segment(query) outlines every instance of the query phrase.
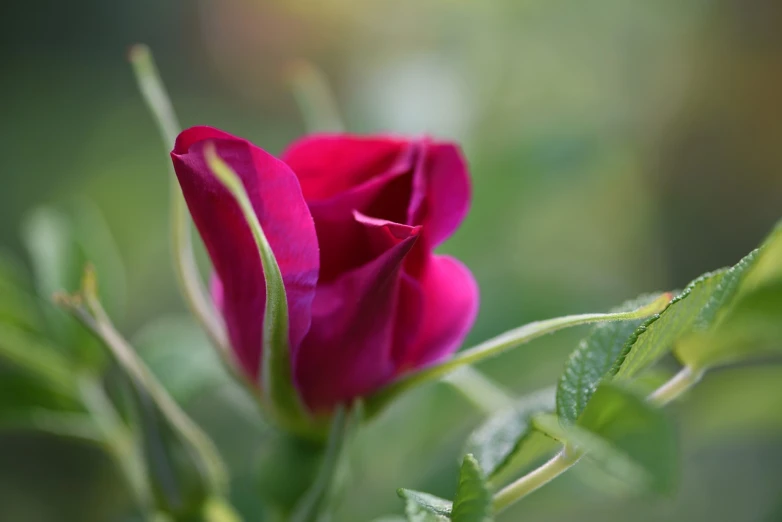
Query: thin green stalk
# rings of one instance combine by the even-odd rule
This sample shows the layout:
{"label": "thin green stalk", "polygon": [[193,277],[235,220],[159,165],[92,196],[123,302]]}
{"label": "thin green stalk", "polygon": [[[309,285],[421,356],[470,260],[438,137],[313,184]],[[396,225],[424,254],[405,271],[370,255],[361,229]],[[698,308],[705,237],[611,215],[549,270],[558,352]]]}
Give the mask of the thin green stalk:
{"label": "thin green stalk", "polygon": [[[550,460],[536,469],[513,482],[495,494],[493,504],[495,513],[499,513],[549,482],[563,473],[577,463],[584,454],[582,450],[566,447]],[[663,406],[683,395],[699,382],[703,374],[703,371],[694,371],[687,367],[684,368],[647,397],[648,401],[658,406]]]}
{"label": "thin green stalk", "polygon": [[342,132],[344,128],[334,97],[324,73],[309,61],[299,60],[289,66],[288,77],[294,97],[305,122],[305,126],[308,132]]}
{"label": "thin green stalk", "polygon": [[657,406],[661,407],[666,405],[686,392],[699,382],[706,371],[700,370],[694,370],[686,365],[680,371],[664,384],[656,390],[648,397],[648,401]]}
{"label": "thin green stalk", "polygon": [[[196,319],[219,354],[224,367],[230,375],[245,388],[256,403],[259,399],[256,387],[238,365],[232,352],[225,328],[209,297],[200,275],[193,250],[189,212],[171,164],[169,161],[170,181],[170,219],[173,266],[180,291],[190,311]],[[157,124],[167,150],[173,149],[178,132],[181,128],[150,51],[146,45],[137,44],[130,50],[130,57],[139,87],[146,103]]]}
{"label": "thin green stalk", "polygon": [[[213,344],[219,351],[233,372],[236,365],[233,362],[225,330],[213,306],[200,276],[193,252],[189,213],[185,201],[178,184],[172,167],[170,167],[171,223],[172,252],[175,272],[181,292],[193,314],[202,326]],[[181,128],[163,84],[149,48],[145,45],[137,44],[131,48],[129,55],[140,90],[149,109],[154,117],[167,148],[171,149]]]}
{"label": "thin green stalk", "polygon": [[426,382],[439,379],[462,367],[471,365],[493,357],[547,334],[566,328],[600,322],[631,320],[647,317],[663,310],[671,300],[671,294],[666,293],[647,305],[633,311],[613,313],[598,313],[574,315],[534,322],[509,331],[469,349],[462,351],[452,358],[441,363],[412,373],[398,380],[369,399],[367,406],[368,416],[375,414],[398,395],[403,392]]}
{"label": "thin green stalk", "polygon": [[499,513],[528,495],[551,481],[566,471],[575,464],[577,463],[581,456],[580,454],[574,454],[568,455],[564,449],[541,466],[504,488],[494,496],[493,507],[495,513]]}
{"label": "thin green stalk", "polygon": [[339,405],[333,415],[323,459],[319,470],[311,486],[299,501],[290,517],[290,522],[310,522],[316,520],[327,497],[336,473],[339,461],[342,456],[343,448],[348,430],[350,418],[344,406]]}
{"label": "thin green stalk", "polygon": [[71,362],[52,346],[42,340],[36,338],[20,329],[7,324],[0,324],[0,354],[13,364],[44,379],[48,386],[64,396],[71,398],[78,398],[78,392]]}
{"label": "thin green stalk", "polygon": [[94,272],[89,267],[85,272],[81,293],[73,297],[59,296],[57,300],[59,304],[65,307],[104,343],[131,378],[146,390],[159,409],[188,443],[196,450],[203,460],[204,470],[217,494],[224,491],[227,479],[225,466],[211,440],[184,412],[144,364],[135,351],[114,327],[98,299]]}
{"label": "thin green stalk", "polygon": [[130,430],[125,424],[107,396],[101,384],[90,378],[81,379],[80,386],[81,396],[86,407],[91,414],[101,434],[101,441],[108,452],[113,458],[126,481],[135,499],[138,506],[145,514],[145,519],[150,519],[152,515],[152,494],[146,481],[146,475],[143,459],[139,453],[139,449]]}
{"label": "thin green stalk", "polygon": [[236,201],[252,233],[261,263],[266,284],[266,302],[263,320],[261,380],[263,391],[263,400],[267,402],[278,421],[295,430],[301,430],[306,434],[310,429],[309,414],[304,406],[294,383],[289,342],[289,316],[286,292],[280,268],[241,180],[228,164],[219,157],[214,143],[210,142],[204,147],[204,155],[210,170]]}
{"label": "thin green stalk", "polygon": [[443,380],[461,394],[478,409],[485,413],[490,414],[502,409],[514,406],[514,399],[503,389],[482,373],[470,366],[465,366],[446,376]]}
{"label": "thin green stalk", "polygon": [[104,446],[105,442],[102,433],[97,429],[91,417],[83,413],[77,413],[53,411],[42,409],[35,409],[28,417],[30,425],[37,430],[62,437],[68,437],[80,441],[90,443],[94,445]]}

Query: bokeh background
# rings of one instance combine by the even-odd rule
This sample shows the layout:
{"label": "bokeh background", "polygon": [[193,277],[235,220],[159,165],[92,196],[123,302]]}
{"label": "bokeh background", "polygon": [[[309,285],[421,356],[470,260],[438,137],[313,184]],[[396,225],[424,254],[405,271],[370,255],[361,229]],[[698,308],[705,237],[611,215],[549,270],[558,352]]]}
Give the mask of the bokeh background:
{"label": "bokeh background", "polygon": [[[75,0],[71,2],[5,2],[0,9],[0,108],[0,245],[27,263],[22,225],[32,208],[45,204],[98,210],[113,236],[124,267],[123,305],[115,318],[124,333],[137,342],[170,334],[185,354],[206,354],[195,370],[161,348],[146,355],[162,357],[174,379],[201,371],[209,384],[189,393],[186,407],[215,438],[236,474],[232,498],[250,521],[262,519],[257,476],[263,435],[223,379],[212,375],[207,345],[187,317],[170,268],[167,214],[167,157],[154,123],[143,104],[125,56],[131,43],[150,44],[183,125],[210,124],[246,137],[275,153],[306,130],[288,81],[292,63],[304,58],[325,71],[348,129],[354,132],[426,133],[462,142],[474,179],[474,207],[460,232],[441,249],[462,258],[473,270],[481,287],[483,309],[469,341],[478,341],[527,321],[561,314],[603,310],[645,291],[680,288],[699,273],[733,263],[757,244],[782,214],[782,3],[777,0],[687,0],[683,1],[571,0],[380,0],[360,2],[344,0]],[[682,471],[679,493],[666,499],[630,497],[598,484],[579,467],[518,505],[500,520],[596,520],[782,521],[782,366],[770,364],[715,372],[673,410],[680,434]],[[454,492],[460,447],[481,414],[448,386],[433,385],[407,396],[360,437],[355,466],[355,494],[339,515],[339,522],[360,522],[402,510],[396,487],[418,488],[448,497]],[[110,459],[90,447],[47,435],[13,429],[0,432],[0,521],[121,521],[130,500]],[[566,357],[586,331],[575,330],[542,339],[479,367],[504,386],[521,394],[555,383]]]}

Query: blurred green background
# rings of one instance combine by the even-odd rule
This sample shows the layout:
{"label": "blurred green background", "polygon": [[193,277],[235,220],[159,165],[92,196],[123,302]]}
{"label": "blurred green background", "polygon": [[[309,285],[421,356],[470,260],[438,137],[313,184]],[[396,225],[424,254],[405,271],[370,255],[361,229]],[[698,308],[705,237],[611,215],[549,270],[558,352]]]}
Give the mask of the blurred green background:
{"label": "blurred green background", "polygon": [[[126,56],[131,43],[150,44],[183,125],[210,124],[250,139],[275,153],[306,130],[286,78],[292,62],[306,58],[328,76],[349,131],[429,134],[461,141],[474,179],[473,210],[461,230],[442,250],[457,255],[473,269],[482,290],[482,309],[469,341],[478,341],[527,321],[561,314],[604,310],[642,292],[681,287],[699,273],[733,263],[759,243],[782,213],[782,3],[777,0],[656,1],[582,0],[378,0],[373,2],[282,0],[75,0],[71,2],[11,2],[3,4],[0,158],[0,244],[25,261],[21,225],[31,208],[44,204],[79,206],[85,197],[94,202],[113,234],[124,266],[126,295],[115,318],[123,333],[140,344],[162,330],[177,337],[188,352],[206,354],[200,368],[209,384],[188,395],[187,408],[212,434],[237,475],[232,496],[249,521],[261,519],[257,470],[264,436],[224,380],[213,376],[205,342],[189,323],[170,268],[167,213],[167,158],[156,129],[138,93]],[[682,479],[674,498],[638,500],[596,486],[580,466],[517,506],[500,520],[597,520],[782,521],[782,366],[772,364],[714,372],[683,403],[674,406],[681,442]],[[402,510],[394,489],[408,487],[452,496],[461,445],[481,415],[447,386],[433,385],[407,396],[361,436],[355,462],[355,495],[339,516],[339,522],[360,522]],[[121,521],[130,500],[112,463],[96,449],[46,435],[13,430],[0,433],[0,521]],[[584,329],[550,336],[480,367],[519,394],[553,384]],[[171,359],[169,371],[181,377],[180,359]]]}

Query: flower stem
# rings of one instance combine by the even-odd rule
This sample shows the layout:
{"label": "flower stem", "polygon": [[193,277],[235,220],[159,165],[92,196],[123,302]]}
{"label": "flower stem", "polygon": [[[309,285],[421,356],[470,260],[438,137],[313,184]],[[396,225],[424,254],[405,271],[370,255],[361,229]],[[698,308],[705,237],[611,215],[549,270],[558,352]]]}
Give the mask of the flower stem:
{"label": "flower stem", "polygon": [[[179,286],[189,308],[223,358],[229,368],[234,367],[231,357],[226,333],[210,300],[199,274],[193,251],[188,210],[172,169],[171,170],[171,230],[172,250],[175,272]],[[146,103],[156,122],[167,149],[174,147],[177,135],[181,128],[168,95],[161,80],[150,49],[146,45],[138,44],[131,48],[129,58],[134,70],[138,85]]]}
{"label": "flower stem", "polygon": [[[225,328],[209,297],[200,275],[193,250],[190,222],[187,206],[172,167],[170,167],[170,233],[172,248],[173,267],[180,291],[188,308],[202,328],[219,355],[226,371],[242,385],[256,402],[260,402],[255,384],[240,369],[234,358]],[[143,98],[157,125],[167,150],[174,147],[177,135],[181,128],[169,97],[161,80],[150,49],[146,45],[136,44],[130,50],[129,57]]]}
{"label": "flower stem", "polygon": [[459,392],[473,405],[481,411],[488,415],[504,408],[512,407],[514,403],[513,398],[497,384],[482,373],[470,366],[465,366],[445,377],[443,381]]}
{"label": "flower stem", "polygon": [[136,352],[115,328],[97,297],[97,285],[94,272],[89,266],[85,271],[80,293],[73,296],[57,295],[56,302],[71,313],[106,346],[120,365],[135,382],[147,392],[161,412],[171,424],[201,457],[206,474],[209,478],[213,489],[217,493],[223,493],[227,483],[227,478],[225,465],[211,440],[178,405],[139,357]]}
{"label": "flower stem", "polygon": [[427,382],[442,378],[462,367],[474,364],[495,356],[547,334],[566,328],[600,322],[631,320],[647,317],[663,310],[669,303],[672,297],[671,293],[665,293],[647,305],[632,311],[613,313],[597,313],[573,315],[533,322],[506,332],[457,354],[452,358],[443,362],[411,373],[383,389],[369,399],[367,403],[367,414],[370,418],[398,395],[411,388]]}
{"label": "flower stem", "polygon": [[494,496],[493,505],[495,513],[499,513],[529,494],[543,486],[563,473],[575,464],[580,458],[582,454],[576,453],[570,454],[564,449],[551,459],[533,471],[522,477],[501,490]]}
{"label": "flower stem", "polygon": [[[565,446],[562,451],[541,466],[513,482],[495,494],[493,504],[495,513],[499,513],[562,474],[579,461],[585,452]],[[698,383],[704,374],[704,370],[694,370],[686,365],[675,375],[648,396],[647,400],[656,406],[663,406],[681,396]]]}
{"label": "flower stem", "polygon": [[295,99],[304,120],[307,131],[311,133],[320,132],[343,132],[344,126],[341,120],[335,99],[325,74],[311,62],[304,60],[299,60],[290,64],[287,76]]}
{"label": "flower stem", "polygon": [[705,372],[702,370],[695,370],[688,366],[685,366],[675,375],[651,394],[650,394],[647,400],[657,406],[664,406],[675,399],[682,395],[700,381]]}
{"label": "flower stem", "polygon": [[152,501],[152,493],[145,479],[145,471],[143,461],[138,448],[134,441],[134,435],[123,421],[100,383],[91,378],[85,377],[80,381],[80,389],[83,401],[95,422],[101,434],[101,440],[110,456],[113,458],[127,483],[139,509],[143,511],[145,520],[151,519]]}

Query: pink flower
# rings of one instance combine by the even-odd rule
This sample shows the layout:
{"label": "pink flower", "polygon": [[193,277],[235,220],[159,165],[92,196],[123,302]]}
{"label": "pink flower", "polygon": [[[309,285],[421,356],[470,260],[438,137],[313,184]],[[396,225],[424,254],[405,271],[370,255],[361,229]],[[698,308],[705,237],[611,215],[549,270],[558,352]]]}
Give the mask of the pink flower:
{"label": "pink flower", "polygon": [[195,127],[180,133],[171,155],[187,204],[214,265],[213,298],[222,314],[236,358],[246,373],[256,382],[260,371],[262,326],[265,303],[265,282],[256,244],[236,202],[207,168],[203,152],[206,141],[214,142],[219,155],[240,176],[283,274],[289,308],[290,345],[295,383],[310,411],[327,411],[339,403],[374,392],[406,372],[445,359],[457,349],[471,327],[477,314],[478,291],[471,273],[459,261],[432,251],[456,230],[469,208],[470,187],[465,163],[456,145],[424,139],[410,140],[392,137],[360,137],[348,135],[315,135],[296,142],[278,159],[247,141],[210,127]]}

